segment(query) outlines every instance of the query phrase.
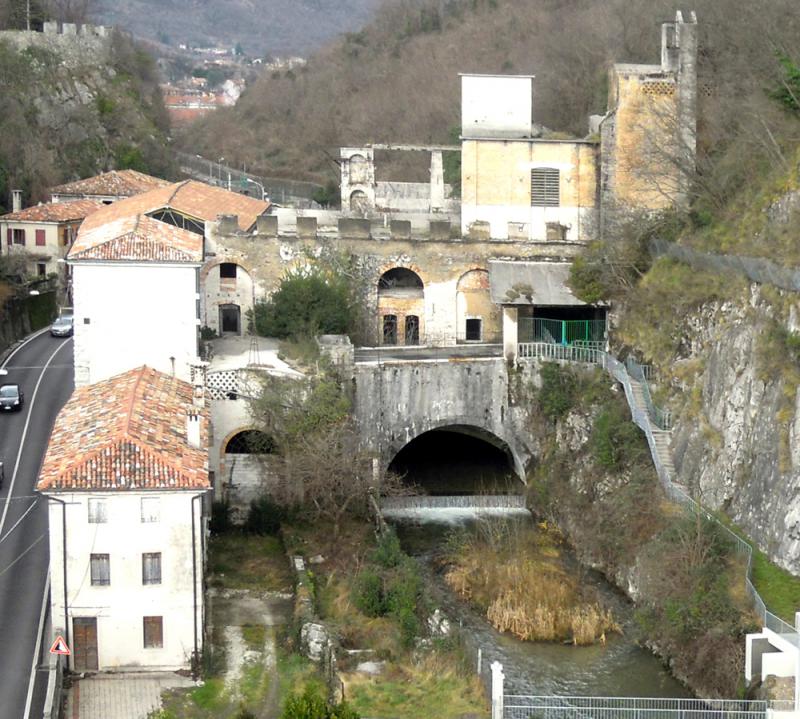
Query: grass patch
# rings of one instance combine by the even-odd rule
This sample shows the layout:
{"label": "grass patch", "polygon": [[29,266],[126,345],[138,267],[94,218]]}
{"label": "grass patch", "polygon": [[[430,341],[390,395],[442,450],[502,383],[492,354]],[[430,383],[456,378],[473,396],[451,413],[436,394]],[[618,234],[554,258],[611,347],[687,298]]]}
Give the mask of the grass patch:
{"label": "grass patch", "polygon": [[800,611],[800,579],[770,561],[766,554],[755,547],[753,551],[752,581],[767,606],[768,610],[779,616],[793,626],[796,611]]}
{"label": "grass patch", "polygon": [[489,714],[479,680],[476,676],[464,677],[438,654],[432,653],[418,663],[406,663],[394,666],[386,675],[375,678],[349,674],[344,676],[345,698],[361,716],[400,719],[417,719],[421,717],[436,717],[440,719],[452,719],[466,715],[485,717]]}
{"label": "grass patch", "polygon": [[243,637],[249,648],[255,651],[263,651],[265,645],[267,629],[265,625],[257,624],[246,624],[241,627]]}
{"label": "grass patch", "polygon": [[225,701],[223,697],[224,689],[224,684],[222,678],[212,678],[205,681],[203,685],[191,691],[190,698],[193,704],[200,709],[212,711],[218,710],[224,705]]}
{"label": "grass patch", "polygon": [[482,522],[475,531],[454,533],[448,543],[448,560],[451,565],[444,578],[455,592],[485,610],[487,618],[497,630],[511,633],[524,640],[541,641],[569,640],[576,644],[590,644],[605,639],[605,634],[620,630],[610,611],[582,589],[579,577],[568,571],[561,559],[561,536],[553,531],[507,521]]}
{"label": "grass patch", "polygon": [[292,591],[293,579],[281,540],[277,537],[267,536],[245,535],[232,533],[212,536],[209,545],[209,582],[211,586],[230,589],[240,589],[287,592]]}

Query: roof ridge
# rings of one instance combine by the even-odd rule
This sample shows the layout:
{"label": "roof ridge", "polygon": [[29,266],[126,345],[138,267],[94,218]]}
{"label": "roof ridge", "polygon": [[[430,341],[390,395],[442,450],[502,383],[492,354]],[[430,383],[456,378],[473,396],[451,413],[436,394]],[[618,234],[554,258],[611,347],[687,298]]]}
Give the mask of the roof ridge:
{"label": "roof ridge", "polygon": [[191,180],[187,179],[179,183],[173,192],[167,200],[167,205],[170,205],[177,194],[180,190],[188,184]]}
{"label": "roof ridge", "polygon": [[143,365],[139,370],[137,379],[132,391],[128,408],[124,431],[125,437],[130,437],[130,426],[136,395],[138,389],[144,374],[147,369],[147,365]]}

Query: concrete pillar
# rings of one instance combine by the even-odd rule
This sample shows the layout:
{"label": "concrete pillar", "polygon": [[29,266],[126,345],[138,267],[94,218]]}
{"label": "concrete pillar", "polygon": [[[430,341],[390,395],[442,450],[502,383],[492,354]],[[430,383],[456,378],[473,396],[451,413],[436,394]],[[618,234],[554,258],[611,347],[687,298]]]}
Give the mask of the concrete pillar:
{"label": "concrete pillar", "polygon": [[503,719],[504,711],[504,678],[503,667],[500,662],[496,661],[490,665],[492,676],[491,705],[491,719]]}
{"label": "concrete pillar", "polygon": [[430,211],[439,211],[444,209],[445,195],[444,188],[443,159],[441,151],[432,151],[431,155],[430,178]]}
{"label": "concrete pillar", "polygon": [[506,360],[512,362],[516,360],[518,349],[518,308],[514,306],[503,306],[502,312],[503,353]]}
{"label": "concrete pillar", "polygon": [[62,34],[70,36],[77,36],[77,25],[73,23],[62,23]]}

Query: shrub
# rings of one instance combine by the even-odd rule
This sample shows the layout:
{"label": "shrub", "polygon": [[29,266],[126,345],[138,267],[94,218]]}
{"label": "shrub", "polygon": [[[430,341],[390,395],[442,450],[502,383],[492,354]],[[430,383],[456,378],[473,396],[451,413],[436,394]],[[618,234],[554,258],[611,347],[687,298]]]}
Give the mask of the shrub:
{"label": "shrub", "polygon": [[286,699],[280,719],[359,719],[360,715],[345,702],[338,704],[331,704],[312,686],[307,686],[302,694],[292,693]]}
{"label": "shrub", "polygon": [[355,605],[362,613],[369,617],[377,617],[385,615],[387,611],[387,603],[384,594],[382,578],[375,571],[365,570],[358,575],[354,584],[352,597]]}
{"label": "shrub", "polygon": [[279,530],[282,522],[285,518],[285,510],[274,502],[272,498],[268,496],[264,496],[251,502],[244,528],[245,532],[258,535],[275,535]]}
{"label": "shrub", "polygon": [[392,568],[400,565],[405,555],[402,549],[398,538],[394,530],[390,528],[389,531],[384,534],[379,538],[377,547],[371,557],[374,562],[385,568]]}
{"label": "shrub", "polygon": [[350,291],[346,284],[319,270],[314,269],[288,274],[282,279],[279,287],[269,300],[256,302],[253,314],[255,332],[260,335],[281,338],[312,336],[318,334],[345,334],[352,330],[355,315],[350,298]]}
{"label": "shrub", "polygon": [[230,505],[225,501],[215,501],[212,505],[211,517],[209,527],[211,534],[223,534],[229,532],[233,526],[230,516]]}
{"label": "shrub", "polygon": [[207,341],[215,338],[219,335],[211,328],[207,326],[203,326],[200,330],[200,336],[202,340]]}
{"label": "shrub", "polygon": [[542,363],[540,373],[542,385],[537,395],[539,405],[543,413],[553,421],[566,415],[573,406],[575,399],[574,393],[575,377],[570,370],[555,363]]}
{"label": "shrub", "polygon": [[644,436],[633,422],[629,420],[625,411],[618,402],[614,402],[605,406],[595,421],[590,442],[594,458],[603,467],[610,469],[619,469],[637,463],[645,458],[647,453]]}

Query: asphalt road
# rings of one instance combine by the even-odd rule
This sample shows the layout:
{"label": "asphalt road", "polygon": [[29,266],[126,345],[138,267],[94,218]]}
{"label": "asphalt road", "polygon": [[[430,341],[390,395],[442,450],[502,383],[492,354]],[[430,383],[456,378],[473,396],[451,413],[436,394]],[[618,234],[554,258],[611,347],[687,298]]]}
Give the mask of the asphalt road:
{"label": "asphalt road", "polygon": [[5,480],[0,491],[0,719],[25,719],[42,715],[48,673],[38,668],[45,666],[52,638],[48,634],[39,640],[43,609],[49,601],[46,595],[49,557],[47,508],[44,500],[36,497],[33,492],[52,426],[59,411],[71,394],[73,387],[73,339],[56,339],[45,332],[29,341],[16,351],[3,366],[9,374],[0,378],[0,383],[14,382],[20,384],[25,396],[23,411],[0,413],[0,459],[5,465]]}

